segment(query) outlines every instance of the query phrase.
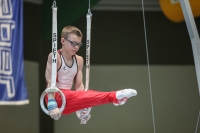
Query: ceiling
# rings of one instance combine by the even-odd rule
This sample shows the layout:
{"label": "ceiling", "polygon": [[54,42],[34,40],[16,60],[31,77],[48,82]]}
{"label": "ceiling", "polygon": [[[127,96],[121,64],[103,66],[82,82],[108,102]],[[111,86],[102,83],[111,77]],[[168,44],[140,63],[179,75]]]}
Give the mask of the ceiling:
{"label": "ceiling", "polygon": [[42,4],[43,0],[22,0],[25,2],[29,2],[35,4]]}
{"label": "ceiling", "polygon": [[103,10],[120,11],[138,11],[142,10],[142,6],[144,3],[145,10],[152,11],[158,11],[162,10],[160,8],[159,1],[157,0],[143,0],[143,4],[142,5],[142,0],[100,0],[97,5],[96,5],[91,9],[96,10]]}
{"label": "ceiling", "polygon": [[[93,8],[92,6],[92,10],[96,10],[109,11],[138,11],[142,10],[142,0],[100,0]],[[159,0],[143,0],[144,6],[146,11],[161,11],[160,5],[159,4]],[[42,4],[43,0],[25,0],[23,1],[28,2],[36,4]],[[59,2],[58,0],[55,2]],[[52,2],[53,4],[53,0],[52,0]]]}

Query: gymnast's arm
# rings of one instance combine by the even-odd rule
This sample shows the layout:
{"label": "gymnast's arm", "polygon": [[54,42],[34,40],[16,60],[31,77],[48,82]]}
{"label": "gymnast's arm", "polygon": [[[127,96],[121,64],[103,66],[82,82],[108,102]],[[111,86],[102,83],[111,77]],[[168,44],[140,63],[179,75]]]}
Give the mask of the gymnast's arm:
{"label": "gymnast's arm", "polygon": [[[51,87],[51,79],[52,71],[51,73],[52,69],[52,53],[50,53],[48,57],[46,68],[45,76],[47,84],[47,88]],[[56,120],[58,120],[60,118],[61,114],[59,108],[55,108],[51,110],[49,110],[49,114],[51,117],[52,118]],[[55,92],[49,92],[48,95],[48,100],[53,100],[53,101],[55,100],[54,93]],[[60,59],[60,55],[59,57],[57,52],[57,69],[58,67],[59,66],[61,62]]]}
{"label": "gymnast's arm", "polygon": [[84,90],[84,87],[82,79],[83,75],[82,73],[83,63],[84,62],[82,57],[77,55],[76,54],[77,61],[78,69],[74,82],[74,89],[77,90]]}

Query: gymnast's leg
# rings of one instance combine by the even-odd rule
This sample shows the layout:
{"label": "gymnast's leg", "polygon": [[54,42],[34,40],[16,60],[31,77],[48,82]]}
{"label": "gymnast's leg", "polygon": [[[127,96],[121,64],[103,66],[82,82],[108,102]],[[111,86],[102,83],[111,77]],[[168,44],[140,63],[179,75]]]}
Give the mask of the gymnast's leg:
{"label": "gymnast's leg", "polygon": [[[137,91],[133,89],[127,89],[116,91],[109,92],[105,92],[90,90],[86,91],[82,90],[77,91],[65,90],[63,89],[62,91],[64,94],[66,98],[66,106],[62,114],[69,114],[81,109],[91,107],[100,105],[104,104],[113,103],[115,106],[122,105],[126,102],[128,98],[132,97],[137,95]],[[62,103],[62,99],[60,95],[58,94],[56,94],[55,98],[57,102],[59,108],[61,107]]]}

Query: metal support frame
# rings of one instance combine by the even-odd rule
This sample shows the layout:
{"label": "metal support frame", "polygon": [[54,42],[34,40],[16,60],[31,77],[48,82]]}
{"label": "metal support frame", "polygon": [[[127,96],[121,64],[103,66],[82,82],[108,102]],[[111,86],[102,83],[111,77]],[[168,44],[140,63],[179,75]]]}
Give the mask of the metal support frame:
{"label": "metal support frame", "polygon": [[190,5],[189,0],[180,0],[180,2],[183,13],[187,27],[191,41],[192,45],[194,60],[196,72],[198,85],[199,91],[199,95],[200,93],[200,41],[198,33],[192,12]]}

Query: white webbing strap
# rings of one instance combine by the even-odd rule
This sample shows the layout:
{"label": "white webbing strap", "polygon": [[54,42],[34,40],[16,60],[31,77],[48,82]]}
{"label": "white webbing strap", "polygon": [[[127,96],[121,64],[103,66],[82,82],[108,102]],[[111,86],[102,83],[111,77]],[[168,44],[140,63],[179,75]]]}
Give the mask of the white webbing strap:
{"label": "white webbing strap", "polygon": [[92,13],[89,11],[86,16],[87,22],[87,32],[86,47],[86,79],[85,86],[85,90],[86,92],[89,88],[89,84],[90,70],[90,55],[91,41],[91,25]]}
{"label": "white webbing strap", "polygon": [[52,19],[52,69],[51,82],[51,86],[55,86],[56,84],[57,67],[57,8],[55,4],[55,0],[54,3],[52,7],[52,16],[53,14]]}
{"label": "white webbing strap", "polygon": [[44,102],[44,97],[45,97],[47,93],[52,92],[57,92],[61,95],[62,99],[62,105],[60,109],[60,111],[61,113],[64,109],[66,104],[66,100],[65,96],[62,92],[61,90],[56,87],[56,83],[57,67],[57,12],[56,1],[54,0],[52,8],[52,66],[51,83],[51,87],[46,89],[42,94],[40,98],[40,105],[43,111],[48,115],[49,115],[49,111],[45,108],[44,104],[43,100]]}
{"label": "white webbing strap", "polygon": [[[86,47],[86,77],[85,86],[85,90],[86,92],[89,88],[89,84],[90,72],[90,56],[91,40],[91,25],[92,13],[90,11],[90,0],[89,2],[89,7],[88,12],[86,16],[87,22],[87,32]],[[79,124],[86,124],[89,119],[90,119],[91,115],[89,114],[91,110],[91,107],[90,107],[88,108],[87,108],[77,111],[76,112],[78,118],[81,119],[81,123]],[[84,115],[81,115],[81,113],[83,113],[84,111]],[[85,117],[86,115],[86,119]]]}

